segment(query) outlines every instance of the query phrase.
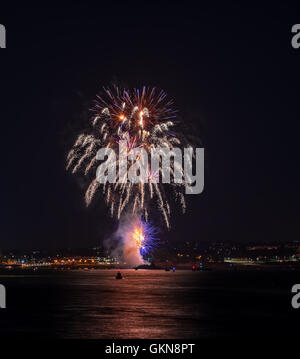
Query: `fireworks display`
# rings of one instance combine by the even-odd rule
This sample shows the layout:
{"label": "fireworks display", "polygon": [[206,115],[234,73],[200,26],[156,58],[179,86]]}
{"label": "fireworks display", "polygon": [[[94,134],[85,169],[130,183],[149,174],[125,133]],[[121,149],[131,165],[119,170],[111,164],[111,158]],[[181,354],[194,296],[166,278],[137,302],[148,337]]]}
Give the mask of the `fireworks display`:
{"label": "fireworks display", "polygon": [[[161,211],[165,224],[169,229],[171,212],[170,199],[176,199],[184,212],[186,207],[184,195],[185,182],[164,184],[156,180],[161,174],[161,170],[152,172],[149,165],[147,175],[148,179],[147,183],[133,183],[129,181],[122,181],[123,174],[117,171],[117,182],[100,184],[96,178],[96,169],[99,163],[96,158],[97,151],[101,148],[116,150],[117,158],[107,158],[108,163],[112,166],[117,166],[119,145],[120,141],[126,141],[127,153],[134,148],[144,148],[149,154],[152,149],[170,149],[187,144],[181,132],[176,132],[176,111],[172,109],[172,101],[168,100],[165,92],[150,88],[127,90],[115,86],[111,89],[104,89],[103,95],[98,95],[93,108],[93,116],[89,130],[79,135],[67,156],[67,168],[74,173],[81,171],[90,181],[85,194],[86,205],[89,206],[98,191],[102,189],[105,200],[109,208],[111,216],[115,216],[119,219],[123,212],[141,215],[147,222],[149,214],[153,208],[157,208]],[[175,164],[171,165],[170,172],[174,175]],[[129,160],[132,165],[135,160]],[[140,237],[140,243],[144,242]]]}
{"label": "fireworks display", "polygon": [[141,220],[139,221],[135,221],[134,224],[133,228],[130,233],[129,231],[129,236],[132,236],[132,240],[136,245],[139,250],[141,255],[143,256],[151,253],[156,244],[157,239],[156,236],[157,233],[154,226],[151,225],[151,224]]}
{"label": "fireworks display", "polygon": [[139,214],[134,215],[130,214],[123,214],[118,223],[118,228],[110,237],[105,240],[105,245],[109,250],[112,256],[120,258],[126,265],[135,266],[145,264],[149,264],[143,259],[152,257],[154,250],[159,241],[158,236],[158,231],[155,226],[148,222],[146,222],[141,219]]}

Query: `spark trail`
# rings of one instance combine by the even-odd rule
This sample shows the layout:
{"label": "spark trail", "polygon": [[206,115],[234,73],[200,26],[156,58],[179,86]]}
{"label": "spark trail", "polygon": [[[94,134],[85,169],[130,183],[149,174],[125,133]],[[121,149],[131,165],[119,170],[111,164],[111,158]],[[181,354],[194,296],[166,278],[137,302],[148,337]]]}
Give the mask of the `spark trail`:
{"label": "spark trail", "polygon": [[[90,129],[79,135],[67,156],[67,162],[66,169],[74,173],[81,172],[90,182],[85,194],[86,206],[90,205],[98,191],[102,189],[111,216],[115,216],[119,219],[124,211],[133,215],[139,214],[147,221],[150,212],[157,208],[161,211],[163,219],[168,229],[170,226],[171,202],[177,201],[184,213],[186,207],[185,198],[185,190],[186,182],[178,183],[156,183],[162,171],[154,172],[149,168],[147,173],[148,183],[134,183],[122,181],[123,174],[117,170],[117,183],[98,183],[96,179],[96,169],[100,162],[96,160],[97,151],[101,148],[114,149],[118,157],[106,159],[118,169],[119,144],[120,140],[126,143],[127,153],[134,148],[144,148],[149,154],[154,149],[171,149],[177,147],[190,146],[181,132],[177,130],[180,124],[172,107],[173,102],[168,99],[165,91],[144,87],[140,89],[125,90],[115,86],[103,90],[103,94],[98,95],[92,110],[93,115]],[[171,175],[176,170],[175,165],[171,163]],[[135,160],[128,160],[130,164],[134,164]]]}

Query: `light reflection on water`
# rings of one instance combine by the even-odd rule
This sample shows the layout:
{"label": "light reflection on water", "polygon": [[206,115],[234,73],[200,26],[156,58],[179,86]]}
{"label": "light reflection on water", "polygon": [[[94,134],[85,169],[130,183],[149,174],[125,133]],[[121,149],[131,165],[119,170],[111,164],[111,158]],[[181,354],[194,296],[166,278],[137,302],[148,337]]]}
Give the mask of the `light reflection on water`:
{"label": "light reflection on water", "polygon": [[1,283],[7,287],[7,309],[0,311],[0,335],[29,337],[90,338],[164,338],[171,339],[212,337],[216,336],[283,335],[292,335],[300,320],[300,311],[293,310],[290,303],[291,298],[290,289],[297,281],[298,273],[262,272],[258,273],[254,271],[232,273],[224,271],[201,272],[183,271],[169,272],[154,270],[122,270],[123,280],[115,280],[116,270],[95,270],[85,271],[73,271],[38,273],[34,275],[14,275],[4,274],[1,278]]}
{"label": "light reflection on water", "polygon": [[[198,303],[193,295],[198,289],[198,279],[195,273],[182,271],[173,273],[163,271],[131,270],[123,270],[123,280],[115,280],[115,271],[91,271],[78,276],[69,284],[70,296],[67,304],[61,308],[62,316],[66,316],[67,327],[60,331],[61,335],[68,337],[109,338],[170,338],[193,337],[198,336],[199,322],[201,316]],[[74,286],[82,290],[74,290]],[[84,331],[82,327],[84,322]]]}

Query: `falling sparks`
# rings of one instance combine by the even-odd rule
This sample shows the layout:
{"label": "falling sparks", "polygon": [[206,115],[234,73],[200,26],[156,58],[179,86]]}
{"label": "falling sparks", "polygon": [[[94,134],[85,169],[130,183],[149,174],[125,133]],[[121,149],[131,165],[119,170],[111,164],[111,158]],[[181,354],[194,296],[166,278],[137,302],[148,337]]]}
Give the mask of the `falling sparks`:
{"label": "falling sparks", "polygon": [[[93,110],[94,115],[91,122],[91,130],[87,133],[80,134],[68,154],[66,169],[76,173],[80,171],[91,181],[86,191],[85,197],[86,205],[90,205],[100,186],[102,186],[106,202],[110,210],[111,215],[119,219],[123,211],[129,210],[134,214],[141,213],[147,221],[151,209],[155,208],[155,202],[161,213],[168,229],[170,225],[171,207],[168,200],[168,196],[177,199],[184,212],[186,207],[184,196],[185,183],[180,184],[176,183],[164,184],[158,182],[160,173],[157,171],[151,172],[150,167],[147,174],[148,183],[133,183],[124,181],[126,174],[117,173],[116,183],[105,183],[101,185],[96,181],[96,169],[99,163],[96,159],[97,151],[101,148],[114,149],[117,154],[116,158],[112,157],[107,159],[109,164],[118,168],[117,164],[119,160],[119,141],[126,141],[125,155],[135,148],[142,148],[150,154],[152,149],[156,148],[161,149],[166,148],[171,150],[174,146],[182,145],[184,138],[182,134],[174,132],[176,113],[172,108],[172,101],[168,100],[165,91],[159,91],[154,88],[146,88],[129,90],[121,89],[115,86],[111,89],[104,89],[104,95],[98,95]],[[128,161],[133,165],[139,158]],[[172,175],[176,169],[174,163],[171,171]],[[175,195],[171,194],[167,187],[171,189]]]}

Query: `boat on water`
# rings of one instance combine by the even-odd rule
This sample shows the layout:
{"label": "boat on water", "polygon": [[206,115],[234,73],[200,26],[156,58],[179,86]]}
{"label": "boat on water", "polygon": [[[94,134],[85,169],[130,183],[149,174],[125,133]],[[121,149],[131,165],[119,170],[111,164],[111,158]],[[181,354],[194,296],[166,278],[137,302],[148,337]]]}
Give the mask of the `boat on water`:
{"label": "boat on water", "polygon": [[117,272],[116,279],[122,279],[123,278],[121,272]]}

